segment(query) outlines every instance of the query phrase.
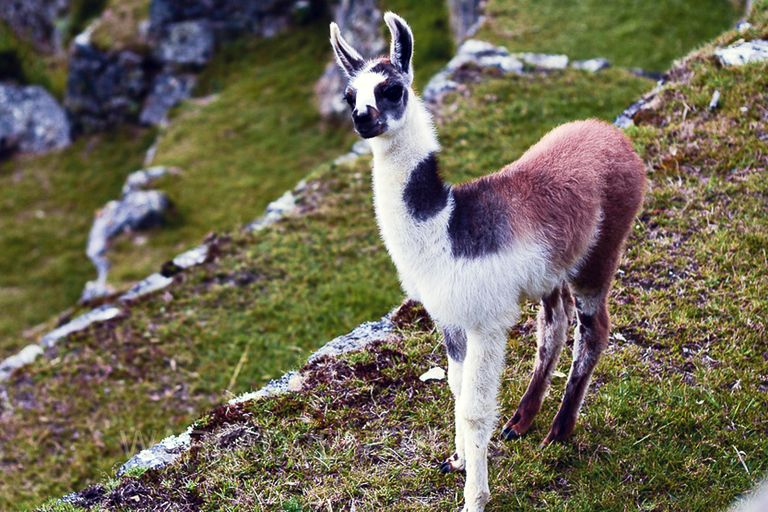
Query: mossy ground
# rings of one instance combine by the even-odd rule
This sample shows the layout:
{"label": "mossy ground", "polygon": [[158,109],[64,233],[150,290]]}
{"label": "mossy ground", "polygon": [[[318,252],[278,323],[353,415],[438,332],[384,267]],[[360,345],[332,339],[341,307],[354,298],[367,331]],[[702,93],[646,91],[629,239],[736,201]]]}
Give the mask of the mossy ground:
{"label": "mossy ground", "polygon": [[[192,418],[231,395],[254,388],[296,364],[321,343],[387,311],[400,297],[393,268],[378,238],[371,212],[368,159],[349,166],[321,165],[311,177],[300,215],[258,234],[238,233],[219,237],[218,261],[178,275],[172,288],[130,306],[123,317],[61,341],[54,352],[14,376],[2,406],[0,508],[27,506],[90,484],[142,448],[186,427]],[[530,436],[517,444],[495,443],[491,463],[495,510],[564,506],[580,510],[638,508],[666,510],[711,508],[702,504],[725,504],[766,470],[764,400],[765,362],[754,316],[764,311],[764,267],[743,283],[732,258],[706,274],[733,315],[698,314],[676,290],[711,282],[687,279],[690,260],[708,264],[718,253],[711,233],[667,257],[660,249],[675,246],[691,212],[716,218],[726,208],[701,193],[702,179],[688,179],[679,171],[654,180],[646,217],[640,218],[612,302],[616,336],[601,365],[574,439],[565,445],[537,450],[564,384],[560,378]],[[462,476],[440,476],[434,465],[450,451],[452,404],[445,384],[423,384],[414,377],[433,364],[444,364],[438,338],[425,322],[403,327],[400,339],[371,352],[323,363],[317,370],[349,376],[341,382],[329,379],[308,391],[205,414],[198,447],[168,470],[140,472],[92,491],[105,496],[115,492],[111,507],[153,510],[158,502],[191,504],[202,509],[259,509],[308,510],[349,507],[353,500],[360,511],[394,505],[403,510],[449,509],[459,505]],[[456,181],[483,174],[513,159],[551,127],[574,118],[597,117],[609,120],[653,84],[617,69],[594,75],[571,70],[530,77],[484,77],[467,99],[455,94],[439,129],[444,148],[441,158],[447,178]],[[533,354],[530,307],[512,335],[501,411],[510,415],[526,384]],[[654,125],[641,125],[631,133],[655,170],[654,155],[667,155],[676,134]],[[762,199],[757,148],[750,139],[744,157],[753,162],[748,192],[754,196],[739,225],[748,229]],[[726,246],[750,239],[757,262],[762,244],[758,231],[734,232],[725,227],[722,242]],[[196,123],[195,105],[180,108],[177,121]],[[704,59],[702,68],[733,76]],[[219,124],[209,123],[200,128],[218,134]],[[743,471],[734,445],[752,473]],[[217,430],[229,416],[233,429]],[[702,166],[704,178],[721,176]],[[735,310],[732,304],[744,303],[753,309]],[[233,64],[233,78],[246,71]],[[744,350],[741,340],[747,337],[753,348]],[[741,93],[754,90],[745,79]],[[706,338],[712,325],[717,336]]]}

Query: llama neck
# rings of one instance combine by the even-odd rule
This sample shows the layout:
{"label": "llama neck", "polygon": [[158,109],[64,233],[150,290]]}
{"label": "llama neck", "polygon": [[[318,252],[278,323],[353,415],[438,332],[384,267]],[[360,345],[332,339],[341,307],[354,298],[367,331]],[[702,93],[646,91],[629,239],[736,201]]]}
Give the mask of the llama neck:
{"label": "llama neck", "polygon": [[373,169],[374,187],[383,192],[387,189],[402,191],[408,182],[412,171],[418,167],[420,163],[436,153],[440,149],[431,116],[415,93],[409,91],[409,100],[410,106],[403,115],[402,126],[394,133],[387,133],[370,140],[373,156]]}

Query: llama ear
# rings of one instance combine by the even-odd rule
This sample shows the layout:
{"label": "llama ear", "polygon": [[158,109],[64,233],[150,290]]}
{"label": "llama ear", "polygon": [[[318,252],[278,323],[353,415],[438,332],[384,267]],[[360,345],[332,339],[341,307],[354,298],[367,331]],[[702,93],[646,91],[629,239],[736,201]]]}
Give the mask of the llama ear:
{"label": "llama ear", "polygon": [[384,16],[385,22],[389,28],[391,33],[390,60],[396,68],[408,77],[409,85],[413,80],[413,68],[412,64],[413,48],[413,35],[411,30],[407,23],[399,16],[391,12],[387,12]]}
{"label": "llama ear", "polygon": [[333,22],[330,25],[330,40],[335,56],[337,62],[346,75],[350,78],[357,72],[365,66],[365,59],[351,46],[345,41],[341,35],[340,30],[337,24]]}

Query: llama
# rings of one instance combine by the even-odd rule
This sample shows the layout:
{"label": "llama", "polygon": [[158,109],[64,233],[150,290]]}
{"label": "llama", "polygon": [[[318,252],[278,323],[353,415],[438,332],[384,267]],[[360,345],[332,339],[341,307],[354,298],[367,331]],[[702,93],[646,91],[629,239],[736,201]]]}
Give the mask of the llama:
{"label": "llama", "polygon": [[374,207],[379,229],[407,296],[422,303],[442,333],[448,357],[448,382],[455,399],[455,453],[439,466],[444,473],[466,470],[464,511],[482,511],[490,497],[487,474],[487,449],[497,417],[497,397],[504,363],[507,333],[518,319],[521,301],[540,300],[533,376],[516,412],[503,427],[502,437],[509,441],[526,433],[539,410],[566,338],[574,306],[577,314],[572,363],[562,404],[542,445],[564,440],[573,430],[594,369],[607,343],[609,328],[607,297],[626,239],[643,200],[646,181],[642,163],[626,137],[610,124],[595,120],[573,122],[554,129],[516,161],[497,172],[455,187],[442,182],[436,155],[440,148],[430,115],[413,89],[413,35],[407,22],[390,11],[383,16],[392,36],[389,56],[366,60],[342,38],[338,25],[331,23],[331,41],[336,61],[349,79],[344,99],[349,103],[356,132],[370,142],[373,154]]}

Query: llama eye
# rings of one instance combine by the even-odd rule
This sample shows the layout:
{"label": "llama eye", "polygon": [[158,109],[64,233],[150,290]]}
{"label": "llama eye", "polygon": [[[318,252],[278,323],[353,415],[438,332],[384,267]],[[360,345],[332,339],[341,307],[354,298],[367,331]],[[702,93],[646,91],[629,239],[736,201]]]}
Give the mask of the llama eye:
{"label": "llama eye", "polygon": [[402,98],[404,90],[402,86],[398,85],[394,85],[383,90],[383,97],[387,100],[394,103],[399,102]]}
{"label": "llama eye", "polygon": [[348,104],[350,107],[354,108],[355,104],[355,98],[353,94],[349,91],[348,91],[344,94],[343,98]]}

